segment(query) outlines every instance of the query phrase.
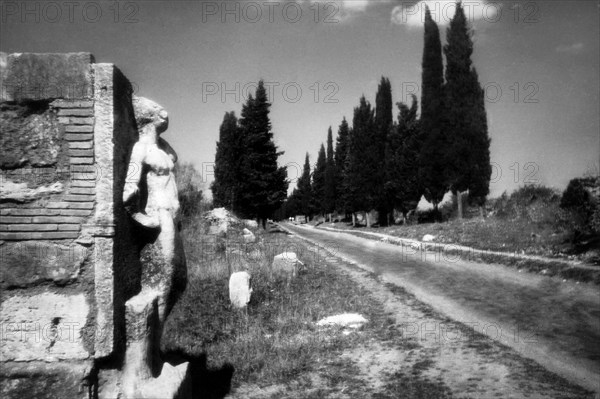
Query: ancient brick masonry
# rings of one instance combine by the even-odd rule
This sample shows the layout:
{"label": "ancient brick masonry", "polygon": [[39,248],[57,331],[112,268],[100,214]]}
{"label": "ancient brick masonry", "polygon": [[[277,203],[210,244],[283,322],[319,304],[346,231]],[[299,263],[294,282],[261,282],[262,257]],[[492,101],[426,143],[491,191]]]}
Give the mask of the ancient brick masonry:
{"label": "ancient brick masonry", "polygon": [[0,54],[0,232],[0,398],[46,397],[69,398],[120,397],[119,384],[127,347],[126,302],[138,294],[142,284],[139,231],[125,209],[122,200],[131,149],[139,138],[132,105],[131,84],[113,64],[96,64],[90,53],[48,54]]}
{"label": "ancient brick masonry", "polygon": [[3,171],[2,178],[11,181],[18,180],[20,175],[27,174],[35,176],[53,174],[67,177],[69,184],[65,193],[46,203],[41,207],[38,202],[27,204],[9,202],[1,204],[0,240],[38,240],[77,239],[85,221],[92,215],[95,198],[95,186],[96,172],[94,168],[94,151],[93,134],[94,116],[93,100],[56,100],[50,103],[50,112],[58,116],[58,121],[65,129],[64,139],[68,144],[68,153],[69,164],[62,169],[34,168],[27,168]]}

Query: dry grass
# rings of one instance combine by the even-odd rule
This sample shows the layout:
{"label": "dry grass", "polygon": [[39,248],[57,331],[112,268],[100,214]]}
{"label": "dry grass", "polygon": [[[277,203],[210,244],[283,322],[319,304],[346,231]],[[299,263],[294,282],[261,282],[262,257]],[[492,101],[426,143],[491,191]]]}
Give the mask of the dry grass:
{"label": "dry grass", "polygon": [[[206,370],[233,370],[232,386],[237,387],[249,384],[264,386],[295,383],[294,388],[310,391],[313,381],[307,376],[327,359],[334,359],[346,348],[352,347],[372,333],[382,330],[388,321],[379,304],[352,280],[327,266],[323,258],[297,239],[280,232],[255,231],[257,243],[245,246],[240,243],[240,225],[229,231],[227,238],[222,240],[206,234],[207,226],[199,219],[184,226],[184,236],[188,261],[189,279],[187,289],[168,319],[161,347],[164,352],[180,352],[189,356],[206,358]],[[251,272],[253,293],[247,309],[241,311],[230,307],[228,296],[228,277],[231,271],[246,270]],[[323,330],[316,327],[315,322],[324,317],[345,312],[362,313],[370,322],[363,333],[344,335],[341,330]],[[272,276],[270,267],[273,256],[284,251],[295,251],[305,266],[289,287],[285,281]],[[345,374],[350,364],[340,363],[332,366],[326,386],[318,388],[329,390],[340,384],[348,384]]]}

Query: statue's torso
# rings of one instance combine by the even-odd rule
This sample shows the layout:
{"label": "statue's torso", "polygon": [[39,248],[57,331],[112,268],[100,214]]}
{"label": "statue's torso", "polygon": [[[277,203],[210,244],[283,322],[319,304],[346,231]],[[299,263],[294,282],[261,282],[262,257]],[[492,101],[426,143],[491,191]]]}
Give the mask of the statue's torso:
{"label": "statue's torso", "polygon": [[145,163],[149,166],[149,170],[146,176],[148,191],[148,197],[146,207],[146,212],[149,216],[155,213],[160,209],[165,209],[169,210],[174,218],[175,218],[179,209],[179,204],[174,173],[174,164],[172,156],[155,144],[150,144],[147,149],[145,159]]}

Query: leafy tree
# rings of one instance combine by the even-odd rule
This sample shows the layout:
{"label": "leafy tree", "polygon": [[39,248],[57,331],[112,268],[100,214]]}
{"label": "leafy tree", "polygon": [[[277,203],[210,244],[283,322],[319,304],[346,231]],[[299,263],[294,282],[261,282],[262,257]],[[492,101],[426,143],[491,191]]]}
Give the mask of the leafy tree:
{"label": "leafy tree", "polygon": [[225,114],[223,121],[220,127],[219,138],[216,151],[214,172],[215,174],[215,179],[211,186],[213,194],[213,202],[216,207],[225,207],[233,211],[238,211],[240,198],[241,184],[240,173],[241,175],[241,167],[245,153],[243,135],[234,112],[230,112]]}
{"label": "leafy tree", "polygon": [[485,202],[485,198],[489,192],[489,183],[492,172],[489,157],[489,149],[490,141],[488,134],[483,90],[478,81],[478,75],[472,64],[471,58],[473,50],[472,34],[461,3],[457,3],[455,14],[447,31],[447,44],[443,47],[447,62],[446,71],[446,108],[445,112],[448,143],[446,179],[453,193],[457,195],[459,218],[462,218],[462,206],[461,193],[469,189],[471,197],[477,198],[477,202],[481,207]]}
{"label": "leafy tree", "polygon": [[326,162],[326,156],[325,149],[323,144],[321,144],[312,178],[313,200],[313,207],[314,211],[320,214],[324,214],[325,212],[324,208],[325,202],[325,186]]}
{"label": "leafy tree", "polygon": [[270,107],[263,81],[261,79],[256,90],[255,97],[250,96],[242,109],[242,117],[239,122],[243,131],[246,156],[243,160],[242,178],[241,183],[242,188],[240,205],[242,214],[249,217],[257,218],[266,228],[266,218],[281,206],[287,195],[287,172],[285,167],[278,167],[277,159],[284,152],[278,152],[273,140],[273,135],[269,118]]}
{"label": "leafy tree", "polygon": [[373,208],[375,201],[374,193],[376,185],[372,178],[377,174],[377,168],[379,163],[378,154],[375,150],[376,147],[373,142],[373,133],[375,130],[374,113],[369,102],[362,95],[359,106],[354,109],[353,126],[350,137],[348,156],[346,162],[345,187],[349,200],[349,211],[354,212],[363,211],[367,213],[367,226],[371,225],[368,216],[368,212]]}
{"label": "leafy tree", "polygon": [[383,225],[387,223],[386,213],[386,205],[384,191],[384,183],[386,178],[385,167],[385,159],[386,143],[390,130],[393,125],[393,108],[391,84],[388,78],[382,77],[378,89],[376,96],[375,121],[375,129],[372,134],[373,135],[372,150],[376,155],[376,166],[375,173],[372,177],[372,183],[373,206],[377,208],[379,212],[379,224]]}
{"label": "leafy tree", "polygon": [[336,182],[337,178],[337,169],[334,154],[332,134],[332,130],[329,126],[327,140],[325,183],[324,204],[324,213],[330,214],[334,212],[336,204],[337,190]]}
{"label": "leafy tree", "polygon": [[447,166],[445,154],[447,142],[443,127],[445,110],[444,103],[444,84],[442,50],[438,26],[431,16],[430,9],[426,7],[424,27],[424,46],[422,66],[421,126],[423,138],[423,142],[419,156],[419,178],[426,200],[434,205],[434,214],[438,215],[438,206],[448,188],[447,176],[445,172]]}
{"label": "leafy tree", "polygon": [[389,134],[386,150],[386,169],[387,175],[385,189],[388,206],[401,211],[406,219],[407,212],[416,208],[422,194],[418,176],[418,158],[420,153],[421,142],[420,123],[417,118],[417,99],[413,94],[411,108],[401,102],[397,104],[399,108],[398,123]]}

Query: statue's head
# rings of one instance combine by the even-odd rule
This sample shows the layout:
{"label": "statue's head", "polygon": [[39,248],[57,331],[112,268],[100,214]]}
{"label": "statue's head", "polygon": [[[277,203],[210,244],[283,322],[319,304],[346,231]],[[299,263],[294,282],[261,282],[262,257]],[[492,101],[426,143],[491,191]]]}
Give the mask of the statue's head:
{"label": "statue's head", "polygon": [[132,101],[137,125],[140,131],[148,125],[152,125],[156,127],[156,132],[159,134],[167,130],[168,126],[168,113],[163,107],[153,101],[143,97],[134,96]]}

